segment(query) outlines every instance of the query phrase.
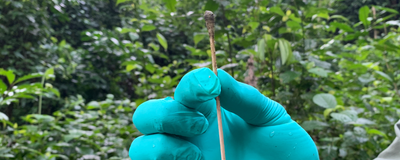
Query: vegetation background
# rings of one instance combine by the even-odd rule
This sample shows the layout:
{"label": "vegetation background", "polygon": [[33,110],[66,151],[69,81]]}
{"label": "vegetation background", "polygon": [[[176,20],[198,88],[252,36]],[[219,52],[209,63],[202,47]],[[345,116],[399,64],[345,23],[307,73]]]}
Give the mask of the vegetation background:
{"label": "vegetation background", "polygon": [[322,160],[358,159],[373,159],[392,142],[395,136],[393,125],[400,117],[400,93],[398,89],[400,82],[400,41],[399,0],[230,0],[18,0],[0,0],[0,79],[0,159],[44,159],[48,160],[63,159],[129,159],[128,153],[130,142],[140,134],[134,127],[131,118],[137,106],[146,100],[173,96],[174,88],[185,73],[200,67],[210,67],[210,52],[207,31],[202,17],[205,10],[212,10],[216,16],[216,45],[218,65],[239,80],[255,86],[265,95],[281,103],[292,117],[307,130],[317,145]]}

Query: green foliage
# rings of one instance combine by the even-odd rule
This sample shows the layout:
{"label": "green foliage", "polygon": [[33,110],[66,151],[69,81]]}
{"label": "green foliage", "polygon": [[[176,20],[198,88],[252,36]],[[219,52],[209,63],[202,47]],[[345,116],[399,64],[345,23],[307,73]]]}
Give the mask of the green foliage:
{"label": "green foliage", "polygon": [[257,88],[263,94],[281,103],[290,115],[311,135],[318,147],[321,159],[373,159],[394,140],[393,123],[400,118],[400,93],[398,89],[400,84],[399,41],[398,4],[391,5],[391,1],[349,1],[345,0],[323,1],[251,1],[239,0],[234,2],[209,0],[205,1],[178,1],[174,0],[152,1],[123,0],[45,1],[22,1],[0,0],[0,60],[7,59],[0,64],[0,119],[3,124],[0,139],[0,159],[77,159],[81,158],[126,159],[129,145],[138,134],[130,121],[135,107],[150,99],[172,96],[174,89],[183,75],[193,69],[201,67],[212,67],[207,31],[202,17],[205,10],[214,11],[217,20],[215,35],[218,66],[227,71],[240,81],[253,76],[257,78]]}
{"label": "green foliage", "polygon": [[103,101],[93,101],[86,104],[81,96],[71,97],[67,101],[66,106],[62,109],[50,115],[29,114],[23,117],[25,125],[20,125],[10,122],[3,118],[4,116],[0,111],[0,120],[7,123],[2,127],[0,141],[1,146],[0,149],[2,159],[93,159],[129,159],[128,154],[129,147],[135,135],[137,136],[135,128],[132,125],[131,119],[135,103],[128,100],[114,100],[112,95],[108,95],[107,99]]}

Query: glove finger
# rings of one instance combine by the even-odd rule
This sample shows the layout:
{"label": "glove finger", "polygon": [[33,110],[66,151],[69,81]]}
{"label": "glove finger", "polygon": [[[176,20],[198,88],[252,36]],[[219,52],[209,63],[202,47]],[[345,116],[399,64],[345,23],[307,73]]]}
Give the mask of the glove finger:
{"label": "glove finger", "polygon": [[208,115],[205,113],[210,113],[212,109],[212,106],[208,105],[214,99],[221,93],[221,87],[220,82],[217,76],[210,69],[206,68],[199,68],[201,69],[196,69],[188,73],[182,78],[177,87],[174,95],[174,99],[185,106],[191,108],[201,111],[204,115]]}
{"label": "glove finger", "polygon": [[236,114],[248,123],[254,125],[276,125],[286,123],[291,121],[291,119],[284,108],[278,103],[268,98],[263,95],[255,88],[251,86],[237,81],[231,76],[223,70],[218,69],[218,76],[220,80],[221,84],[221,94],[219,95],[221,104],[221,106],[227,110]]}
{"label": "glove finger", "polygon": [[191,143],[174,136],[163,134],[154,134],[152,135],[146,135],[136,138],[132,143],[129,150],[129,155],[132,160],[153,160],[157,159],[166,160],[203,160],[201,152],[198,147]]}
{"label": "glove finger", "polygon": [[141,133],[146,134],[165,133],[188,137],[192,137],[204,133],[208,127],[208,121],[201,112],[186,107],[169,97],[164,99],[150,100],[145,102],[140,105],[135,112],[132,119],[136,127]]}

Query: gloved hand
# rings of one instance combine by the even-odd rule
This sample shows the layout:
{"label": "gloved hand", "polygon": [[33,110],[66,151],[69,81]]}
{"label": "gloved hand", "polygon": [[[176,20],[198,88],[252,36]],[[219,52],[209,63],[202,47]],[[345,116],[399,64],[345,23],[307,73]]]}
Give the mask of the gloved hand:
{"label": "gloved hand", "polygon": [[223,70],[218,70],[218,78],[209,68],[202,68],[191,71],[184,76],[175,90],[174,99],[168,97],[164,99],[150,100],[140,105],[133,116],[133,122],[139,131],[144,134],[133,141],[130,147],[129,156],[133,160],[221,160],[220,151],[215,97],[220,96],[226,155],[226,160],[288,160],[292,159],[301,160],[312,160],[319,159],[317,148],[310,136],[295,122],[291,118],[280,104],[264,96],[252,86],[238,82]]}

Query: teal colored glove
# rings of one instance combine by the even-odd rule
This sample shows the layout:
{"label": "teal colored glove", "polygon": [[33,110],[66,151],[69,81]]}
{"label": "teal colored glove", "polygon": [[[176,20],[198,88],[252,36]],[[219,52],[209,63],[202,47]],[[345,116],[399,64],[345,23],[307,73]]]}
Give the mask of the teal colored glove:
{"label": "teal colored glove", "polygon": [[144,136],[138,137],[132,143],[129,151],[130,159],[136,160],[221,160],[220,151],[215,97],[220,96],[226,155],[227,160],[311,160],[319,159],[317,148],[310,136],[295,122],[291,118],[280,104],[264,96],[252,86],[238,82],[223,70],[218,70],[218,78],[209,68],[202,68],[191,71],[183,77],[176,89],[174,99],[170,98],[150,100],[140,105],[133,116],[133,122],[137,128]]}

